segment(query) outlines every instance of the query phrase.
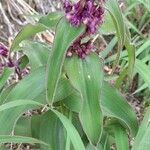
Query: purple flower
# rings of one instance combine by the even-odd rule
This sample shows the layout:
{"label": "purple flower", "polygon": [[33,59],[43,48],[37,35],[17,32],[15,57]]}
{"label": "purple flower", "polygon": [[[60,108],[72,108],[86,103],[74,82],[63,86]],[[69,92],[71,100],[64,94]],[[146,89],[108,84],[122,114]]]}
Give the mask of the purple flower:
{"label": "purple flower", "polygon": [[[82,23],[85,24],[86,28],[86,29],[83,35],[79,37],[78,38],[68,50],[67,56],[72,56],[73,52],[77,53],[80,58],[85,58],[86,55],[90,52],[93,47],[91,42],[89,41],[86,43],[81,44],[81,40],[87,36],[91,35],[96,33],[97,29],[97,28],[103,21],[104,12],[104,8],[102,6],[95,3],[94,0],[80,0],[79,2],[75,3],[74,4],[67,0],[65,0],[64,4],[65,14],[66,17],[73,26],[77,27],[81,25]],[[99,0],[100,4],[101,4],[106,0]]]}
{"label": "purple flower", "polygon": [[6,46],[0,43],[0,55],[4,57],[7,57],[8,55],[8,50]]}

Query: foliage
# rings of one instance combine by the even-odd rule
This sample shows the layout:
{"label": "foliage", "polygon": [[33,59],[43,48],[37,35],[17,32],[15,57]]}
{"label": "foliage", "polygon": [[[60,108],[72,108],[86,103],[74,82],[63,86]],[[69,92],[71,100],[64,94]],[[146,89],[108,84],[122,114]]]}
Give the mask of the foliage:
{"label": "foliage", "polygon": [[[149,107],[139,128],[138,124],[136,114],[123,95],[121,91],[126,91],[133,82],[135,78],[138,82],[137,89],[133,94],[141,95],[143,90],[144,95],[144,99],[148,101],[150,86],[149,75],[150,77],[150,38],[143,35],[143,28],[150,15],[150,10],[148,6],[149,1],[143,0],[134,1],[126,0],[127,8],[122,12],[116,0],[110,1],[106,1],[105,6],[106,12],[103,25],[99,27],[98,35],[105,39],[107,37],[113,37],[110,41],[106,41],[106,47],[102,52],[96,51],[92,52],[82,59],[75,54],[71,57],[66,57],[68,48],[84,33],[86,28],[83,24],[76,28],[70,24],[62,12],[58,12],[50,13],[46,16],[42,16],[36,24],[27,24],[18,34],[13,41],[9,53],[16,53],[21,51],[22,55],[20,59],[20,63],[16,66],[6,66],[0,77],[0,137],[1,149],[4,149],[4,143],[30,143],[43,150],[92,150],[96,149],[109,150],[112,145],[115,145],[118,150],[129,150],[129,142],[128,135],[135,139],[132,150],[148,150],[150,143],[148,140],[150,138],[149,129],[149,117],[150,111]],[[55,30],[55,37],[52,48],[48,44],[36,41],[29,41],[29,38],[44,30]],[[17,73],[19,79],[18,83],[7,85],[7,81],[13,72]],[[143,7],[144,13],[143,18],[137,18],[137,22],[132,21],[136,18],[137,7]],[[29,66],[31,68],[30,73],[26,75],[22,75],[17,72],[18,68],[23,70]],[[109,66],[112,68],[110,76],[103,70],[104,66]],[[27,111],[31,111],[32,115],[28,117],[24,115]],[[120,66],[119,74],[116,73],[116,67]],[[115,82],[113,87],[109,81],[113,79]],[[41,113],[34,114],[36,111]],[[108,55],[112,52],[111,56]]]}

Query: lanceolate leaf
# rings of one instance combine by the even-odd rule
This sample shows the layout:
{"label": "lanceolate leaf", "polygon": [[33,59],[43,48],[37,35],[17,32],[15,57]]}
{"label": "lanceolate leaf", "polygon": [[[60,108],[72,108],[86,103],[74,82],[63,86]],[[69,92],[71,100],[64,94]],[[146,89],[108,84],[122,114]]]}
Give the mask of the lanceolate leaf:
{"label": "lanceolate leaf", "polygon": [[135,68],[136,70],[143,79],[145,82],[145,84],[146,82],[150,90],[150,70],[148,66],[140,60],[136,59]]}
{"label": "lanceolate leaf", "polygon": [[49,47],[47,47],[43,44],[38,42],[34,42],[26,41],[24,42],[23,43],[23,52],[28,56],[31,67],[32,70],[31,71],[39,67],[46,65],[44,66],[46,66],[48,59],[49,53],[50,55]]}
{"label": "lanceolate leaf", "polygon": [[[133,135],[135,136],[137,132],[138,128],[138,126],[135,112],[133,110],[130,105],[126,102],[127,100],[122,96],[120,92],[109,84],[110,83],[104,82],[102,88],[102,97],[100,101],[102,109],[104,116],[112,117],[116,118],[122,123],[129,128]],[[76,92],[76,94],[74,91],[74,94],[69,96],[64,99],[64,102],[67,107],[73,111],[79,113],[80,109],[82,106],[82,102],[81,98],[80,93]]]}
{"label": "lanceolate leaf", "polygon": [[[46,98],[45,81],[46,71],[45,67],[40,67],[31,72],[31,73],[17,84],[12,87],[10,87],[3,92],[0,98],[0,103],[3,104],[21,99],[22,100],[33,100],[40,103],[45,104],[46,104]],[[32,108],[36,108],[38,106],[34,107],[31,107],[28,105],[24,106],[21,106],[13,108],[10,108],[10,109],[6,111],[2,111],[0,114],[0,134],[10,134],[16,121],[18,120],[19,116],[26,111]],[[59,101],[62,100],[73,93],[75,91],[74,90],[65,77],[62,77],[59,81],[58,86],[56,90],[55,101]],[[11,117],[10,115],[11,113]]]}
{"label": "lanceolate leaf", "polygon": [[68,48],[75,39],[84,31],[84,27],[82,26],[81,26],[78,28],[72,27],[69,23],[65,18],[62,18],[58,24],[55,37],[54,43],[51,54],[49,58],[48,64],[47,67],[47,82],[46,80],[47,88],[47,97],[48,103],[52,104],[54,100],[54,95],[55,97],[57,85],[61,74],[62,66],[63,65],[66,54]]}
{"label": "lanceolate leaf", "polygon": [[128,150],[129,149],[128,136],[126,132],[126,129],[121,126],[120,124],[116,123],[110,126],[111,130],[112,133],[113,131],[114,136],[117,149],[118,150]]}
{"label": "lanceolate leaf", "polygon": [[18,34],[14,40],[11,47],[11,51],[14,51],[19,45],[23,40],[30,38],[30,37],[35,35],[35,34],[43,31],[46,30],[46,26],[45,28],[42,24],[31,25],[33,24],[27,24],[27,25],[22,28],[22,29]]}
{"label": "lanceolate leaf", "polygon": [[125,124],[129,128],[133,135],[134,136],[136,135],[138,128],[138,126],[135,112],[133,110],[130,105],[126,102],[126,100],[117,89],[116,89],[106,82],[104,82],[102,92],[102,98],[101,103],[103,112],[106,116],[110,116],[118,119]]}
{"label": "lanceolate leaf", "polygon": [[[34,100],[40,102],[44,104],[46,101],[44,98],[40,99],[39,95],[42,93],[45,88],[43,82],[44,84],[45,78],[44,79],[45,75],[43,72],[45,72],[45,68],[39,68],[26,77],[11,90],[3,103],[13,102],[13,101],[21,99],[22,100]],[[10,109],[6,111],[2,111],[0,114],[0,134],[9,134],[11,133],[15,123],[19,117],[20,116],[26,111],[32,108],[36,108],[38,106],[34,106],[24,105],[25,106],[21,106],[14,108],[10,108]]]}
{"label": "lanceolate leaf", "polygon": [[25,105],[34,105],[37,106],[35,105],[40,106],[44,106],[44,105],[34,101],[28,100],[17,100],[15,101],[9,102],[2,105],[0,105],[0,112],[14,107]]}
{"label": "lanceolate leaf", "polygon": [[132,150],[149,150],[150,148],[150,141],[149,143],[150,139],[150,106],[147,110],[145,116],[144,114],[144,118],[139,129],[137,136],[136,136],[134,144]]}
{"label": "lanceolate leaf", "polygon": [[112,0],[107,2],[106,3],[106,7],[111,16],[116,30],[116,34],[118,38],[118,50],[117,57],[114,64],[116,65],[118,63],[120,56],[120,54],[125,42],[125,26],[123,18],[121,11],[121,9],[119,7],[117,0]]}
{"label": "lanceolate leaf", "polygon": [[62,114],[55,110],[50,110],[55,114],[56,114],[58,118],[59,118],[67,132],[67,134],[70,138],[71,141],[74,148],[74,150],[85,150],[84,144],[83,143],[76,129],[72,124],[70,120],[69,120]]}
{"label": "lanceolate leaf", "polygon": [[99,102],[101,94],[103,78],[102,62],[101,64],[100,60],[96,54],[92,53],[84,59],[83,60],[75,56],[73,58],[69,59],[66,60],[65,69],[68,77],[74,87],[78,90],[81,95],[82,101],[83,103],[79,114],[82,126],[87,136],[92,143],[92,144],[96,145],[98,142],[101,135],[102,121],[102,115]]}
{"label": "lanceolate leaf", "polygon": [[[63,128],[62,124],[58,117],[51,111],[49,111],[42,115],[35,116],[35,117],[33,116],[31,124],[32,124],[32,129],[35,130],[36,128],[36,131],[35,131],[38,136],[34,138],[38,138],[38,139],[43,141],[49,145],[49,148],[43,145],[40,145],[40,149],[43,150],[64,150],[65,148],[65,139],[66,141],[65,134],[66,134],[64,129]],[[37,122],[37,118],[39,122],[38,124]]]}
{"label": "lanceolate leaf", "polygon": [[5,68],[1,76],[0,77],[0,92],[1,90],[5,84],[9,77],[13,71],[13,69],[7,68]]}
{"label": "lanceolate leaf", "polygon": [[12,143],[10,142],[15,143],[28,143],[33,144],[37,143],[46,145],[49,146],[47,144],[42,141],[29,137],[17,136],[2,135],[0,135],[0,143]]}

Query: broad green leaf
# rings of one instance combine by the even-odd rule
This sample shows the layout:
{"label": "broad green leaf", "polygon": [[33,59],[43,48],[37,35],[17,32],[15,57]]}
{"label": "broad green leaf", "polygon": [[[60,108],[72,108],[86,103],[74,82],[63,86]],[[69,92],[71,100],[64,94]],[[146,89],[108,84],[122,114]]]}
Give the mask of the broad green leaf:
{"label": "broad green leaf", "polygon": [[[9,89],[4,90],[4,94],[3,92],[0,98],[0,99],[3,104],[8,102],[12,102],[16,100],[22,99],[23,100],[34,100],[40,103],[45,104],[46,104],[46,98],[45,81],[45,77],[46,71],[45,67],[40,67],[31,72],[30,74],[13,87]],[[0,126],[1,126],[0,130],[0,134],[10,134],[13,128],[15,123],[18,119],[21,114],[30,109],[34,107],[24,106],[18,106],[20,107],[10,109],[6,111],[1,112],[0,115]],[[55,101],[59,101],[64,99],[68,96],[72,94],[74,91],[74,90],[66,78],[62,77],[59,81],[58,86],[56,90]],[[10,118],[8,119],[6,121],[6,118]],[[11,117],[10,115],[11,113]]]}
{"label": "broad green leaf", "polygon": [[[44,84],[45,80],[45,67],[40,67],[38,68],[31,73],[18,83],[9,94],[5,101],[8,102],[15,100],[22,99],[26,99],[33,100],[39,96],[44,90],[45,88]],[[36,101],[44,103],[45,99],[41,100],[37,99],[39,100],[36,100]]]}
{"label": "broad green leaf", "polygon": [[28,117],[23,116],[19,118],[15,126],[14,131],[14,135],[25,136],[30,137],[34,137],[32,136],[31,127],[31,117],[27,116]]}
{"label": "broad green leaf", "polygon": [[[66,139],[64,130],[62,124],[59,119],[52,111],[49,111],[42,115],[35,116],[36,118],[33,117],[32,122],[32,130],[36,125],[36,131],[38,135],[39,136],[35,138],[37,138],[42,141],[43,141],[49,145],[49,148],[43,145],[40,145],[40,149],[43,150],[64,150],[65,148],[65,141]],[[37,125],[35,121],[38,119],[39,119],[39,123]]]}
{"label": "broad green leaf", "polygon": [[[129,128],[133,135],[134,136],[136,135],[138,128],[138,126],[135,112],[133,110],[129,104],[128,105],[127,101],[122,95],[116,88],[111,86],[109,83],[105,82],[104,81],[102,88],[102,96],[101,101],[100,101],[103,113],[105,116],[117,118],[120,121],[126,126]],[[76,92],[76,94],[74,91],[74,94],[69,96],[68,98],[67,96],[65,100],[64,98],[64,103],[69,109],[78,113],[79,113],[81,106],[82,108],[82,103],[80,93]]]}
{"label": "broad green leaf", "polygon": [[133,110],[129,104],[128,104],[126,99],[123,97],[119,91],[106,82],[104,82],[102,90],[102,97],[101,104],[103,112],[106,115],[104,116],[108,116],[113,117],[118,119],[127,126],[130,130],[133,136],[136,136],[138,128],[138,126],[135,112]]}
{"label": "broad green leaf", "polygon": [[83,129],[91,143],[95,145],[97,144],[101,135],[102,129],[102,118],[103,120],[102,113],[100,107],[99,101],[100,99],[102,87],[103,77],[103,73],[102,64],[99,58],[96,54],[92,53],[84,59],[81,59],[76,56],[67,59],[65,65],[65,70],[70,81],[74,87],[78,90],[81,95],[82,103],[81,109],[79,115],[80,119]]}
{"label": "broad green leaf", "polygon": [[44,107],[44,105],[34,101],[28,100],[18,100],[10,102],[9,102],[2,105],[0,105],[0,112],[5,110],[19,106],[25,105],[29,105],[42,106]]}
{"label": "broad green leaf", "polygon": [[141,77],[142,77],[145,82],[145,84],[146,82],[150,90],[150,78],[149,80],[150,74],[150,70],[148,66],[140,60],[136,59],[135,68],[136,72],[138,72]]}
{"label": "broad green leaf", "polygon": [[74,92],[74,93],[70,95],[63,99],[63,102],[67,108],[68,107],[70,109],[72,110],[70,111],[78,112],[76,113],[80,112],[81,108],[82,99],[79,92],[75,91]]}
{"label": "broad green leaf", "polygon": [[119,124],[115,123],[117,124],[110,125],[111,131],[112,133],[113,131],[114,136],[117,149],[118,150],[129,150],[129,147],[128,136],[126,132],[125,128],[124,128]]}
{"label": "broad green leaf", "polygon": [[67,118],[62,114],[59,112],[55,110],[50,110],[54,113],[55,113],[62,123],[67,132],[68,136],[69,136],[74,148],[74,150],[85,150],[84,144],[83,143],[79,135],[79,134],[76,129],[72,124],[70,120],[67,119],[69,118]]}
{"label": "broad green leaf", "polygon": [[33,144],[37,143],[45,145],[48,145],[42,141],[29,137],[19,136],[4,135],[0,135],[0,143],[28,143]]}
{"label": "broad green leaf", "polygon": [[13,84],[11,85],[5,89],[0,93],[0,105],[3,103],[11,91],[15,86],[17,84]]}
{"label": "broad green leaf", "polygon": [[58,12],[52,12],[47,15],[40,18],[39,23],[43,24],[44,25],[49,28],[51,28],[56,27],[56,26],[61,18],[62,18],[63,14],[64,13]]}
{"label": "broad green leaf", "polygon": [[23,27],[21,31],[18,33],[13,42],[11,46],[11,49],[9,50],[13,51],[17,48],[22,41],[27,39],[35,35],[35,34],[43,31],[47,29],[41,24],[31,25],[33,24],[27,24],[27,25]]}
{"label": "broad green leaf", "polygon": [[[44,84],[43,84],[45,80],[45,76],[44,71],[45,73],[45,68],[43,67],[44,68],[39,68],[26,77],[17,84],[11,91],[3,102],[6,103],[21,99],[22,100],[34,100],[44,104],[46,101],[43,97],[39,97],[40,94],[43,93],[43,92],[45,88]],[[9,134],[11,133],[15,123],[22,114],[23,113],[28,110],[32,108],[33,108],[33,106],[31,107],[28,105],[24,106],[20,106],[15,108],[10,108],[10,109],[6,111],[2,111],[0,114],[0,134]]]}
{"label": "broad green leaf", "polygon": [[38,42],[34,42],[27,41],[23,42],[23,46],[22,48],[24,53],[28,56],[31,67],[32,71],[33,70],[39,67],[43,66],[47,64],[48,57],[50,54],[49,48],[43,44]]}
{"label": "broad green leaf", "polygon": [[56,31],[55,39],[54,42],[51,54],[48,61],[47,70],[47,78],[46,76],[47,82],[47,88],[46,92],[47,96],[47,100],[49,104],[52,104],[54,100],[54,97],[56,93],[56,89],[58,85],[58,83],[61,73],[62,68],[66,54],[67,50],[72,43],[77,37],[82,34],[85,28],[82,26],[81,26],[77,28],[71,26],[68,21],[64,18],[62,18],[58,24]]}
{"label": "broad green leaf", "polygon": [[139,128],[139,130],[134,142],[132,150],[149,150],[150,146],[150,141],[149,143],[150,139],[150,108],[149,106],[144,116],[144,118]]}
{"label": "broad green leaf", "polygon": [[1,90],[6,83],[6,82],[11,74],[12,74],[13,70],[14,69],[6,68],[5,68],[1,76],[0,77],[0,92]]}

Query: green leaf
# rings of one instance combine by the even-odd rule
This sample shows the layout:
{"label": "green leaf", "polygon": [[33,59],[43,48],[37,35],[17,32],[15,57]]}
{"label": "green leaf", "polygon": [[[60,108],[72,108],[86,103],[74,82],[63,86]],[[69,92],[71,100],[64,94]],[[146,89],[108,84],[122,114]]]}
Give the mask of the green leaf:
{"label": "green leaf", "polygon": [[52,12],[47,15],[40,18],[39,23],[40,23],[44,25],[49,28],[56,27],[56,26],[61,18],[62,18],[63,14],[64,13],[58,12]]}
{"label": "green leaf", "polygon": [[104,116],[108,116],[113,117],[118,119],[127,126],[130,130],[133,136],[135,136],[137,134],[138,126],[135,112],[133,110],[129,104],[128,104],[126,99],[123,97],[119,91],[106,82],[104,82],[102,90],[102,97],[101,104],[103,112],[106,115]]}
{"label": "green leaf", "polygon": [[65,70],[69,79],[72,84],[79,92],[81,96],[82,100],[82,104],[81,109],[79,115],[82,126],[85,133],[92,144],[96,145],[98,142],[101,135],[102,129],[102,119],[103,119],[101,111],[99,102],[101,94],[103,78],[102,64],[99,59],[99,58],[96,54],[92,53],[84,59],[83,60],[75,56],[66,60],[65,66]]}
{"label": "green leaf", "polygon": [[62,114],[55,110],[50,110],[54,113],[55,113],[62,123],[67,132],[68,137],[69,136],[74,148],[74,150],[85,150],[84,144],[83,143],[79,135],[79,134],[76,129],[72,124],[70,121],[71,120],[69,120]]}
{"label": "green leaf", "polygon": [[107,11],[104,17],[104,21],[105,20],[103,24],[100,26],[99,30],[101,34],[107,35],[116,33],[116,31],[115,27],[113,23],[113,21],[111,17],[111,16],[108,11]]}
{"label": "green leaf", "polygon": [[0,143],[28,143],[33,144],[37,143],[45,145],[48,145],[42,141],[29,137],[17,136],[4,135],[0,135]]}
{"label": "green leaf", "polygon": [[84,31],[84,27],[82,26],[81,26],[78,28],[72,27],[69,23],[64,17],[63,20],[62,18],[58,24],[55,37],[53,48],[50,56],[49,59],[47,67],[47,91],[46,89],[47,96],[47,100],[49,104],[52,104],[54,100],[54,97],[56,93],[56,89],[58,85],[58,83],[61,73],[62,68],[66,54],[68,48],[77,37]]}
{"label": "green leaf", "polygon": [[128,54],[128,75],[130,78],[131,80],[132,78],[134,69],[135,61],[135,54],[136,48],[134,44],[130,43],[129,39],[127,39],[125,43],[125,47],[126,47]]}
{"label": "green leaf", "polygon": [[37,99],[36,98],[44,91],[45,87],[43,83],[45,82],[45,67],[40,67],[38,68],[31,73],[22,80],[14,87],[5,100],[5,102],[9,102],[14,100],[23,99],[21,100],[26,99],[32,100],[36,99],[36,102],[37,101],[43,103],[47,102],[46,101],[45,99],[40,99],[42,100]]}
{"label": "green leaf", "polygon": [[142,77],[145,82],[145,84],[146,82],[150,90],[150,79],[149,81],[150,74],[150,70],[148,66],[140,60],[136,59],[135,67],[136,71],[137,72],[138,72],[141,77]]}
{"label": "green leaf", "polygon": [[13,42],[11,46],[10,50],[13,51],[17,48],[22,41],[27,39],[35,35],[35,34],[43,31],[47,29],[41,24],[31,25],[33,24],[27,24],[27,25],[23,27],[21,31],[18,33]]}
{"label": "green leaf", "polygon": [[25,55],[23,55],[20,59],[19,57],[19,62],[20,62],[19,66],[21,70],[26,69],[24,68],[28,65],[29,61],[28,57]]}
{"label": "green leaf", "polygon": [[118,39],[118,50],[117,57],[114,63],[114,66],[116,66],[119,60],[122,48],[123,48],[125,41],[126,32],[125,30],[125,26],[121,10],[119,7],[118,2],[117,0],[113,0],[106,2],[106,8],[110,14],[112,18],[116,31],[116,35]]}
{"label": "green leaf", "polygon": [[139,128],[138,134],[137,135],[135,139],[135,142],[134,142],[132,150],[149,150],[150,146],[150,141],[149,143],[150,139],[150,108],[149,106],[144,116],[144,118]]}
{"label": "green leaf", "polygon": [[[12,85],[14,86],[7,88],[9,89],[4,90],[0,98],[1,104],[3,103],[12,102],[19,99],[24,100],[33,100],[43,104],[46,104],[46,96],[45,83],[45,77],[46,71],[45,67],[40,67],[31,72],[30,74],[20,81],[17,85]],[[1,126],[0,130],[0,134],[10,134],[16,122],[21,114],[30,109],[34,107],[24,106],[20,106],[15,108],[13,108],[6,111],[1,112],[0,115],[0,126]],[[74,91],[74,90],[66,78],[62,77],[59,81],[58,86],[56,90],[55,100],[56,102],[64,99],[68,96],[72,94]],[[10,118],[8,119],[6,121],[6,118]],[[11,117],[10,115],[11,113]]]}
{"label": "green leaf", "polygon": [[15,126],[14,131],[14,135],[25,136],[30,137],[34,137],[32,136],[31,127],[31,117],[26,116],[28,117],[23,116],[21,117],[20,117]]}
{"label": "green leaf", "polygon": [[[101,105],[103,113],[105,116],[117,118],[119,121],[129,128],[131,132],[133,135],[134,137],[136,134],[138,129],[137,118],[136,120],[136,115],[132,108],[127,102],[127,101],[118,90],[110,85],[109,83],[105,82],[104,81],[102,88],[102,92]],[[79,113],[80,109],[82,105],[82,103],[80,93],[76,92],[76,94],[74,91],[74,94],[69,96],[70,97],[66,97],[63,102],[69,109],[78,113]]]}
{"label": "green leaf", "polygon": [[6,83],[6,82],[11,74],[12,74],[13,70],[14,69],[6,68],[5,68],[1,76],[0,77],[0,92],[1,90]]}
{"label": "green leaf", "polygon": [[13,84],[11,85],[5,89],[0,93],[0,105],[3,104],[3,103],[11,91],[15,86],[17,84]]}
{"label": "green leaf", "polygon": [[28,100],[18,100],[10,102],[9,102],[2,105],[0,105],[0,111],[2,111],[15,107],[25,105],[33,105],[40,106],[44,106],[44,105],[34,101]]}
{"label": "green leaf", "polygon": [[125,128],[124,128],[119,124],[115,123],[115,124],[108,126],[111,128],[111,132],[113,132],[114,136],[117,149],[118,150],[129,150],[129,147],[128,136],[126,132]]}
{"label": "green leaf", "polygon": [[[22,100],[34,100],[44,104],[46,103],[46,101],[43,97],[39,97],[40,94],[44,92],[45,87],[43,83],[45,82],[45,76],[44,71],[45,73],[45,68],[43,67],[44,68],[39,68],[26,77],[22,80],[13,88],[4,101],[4,103],[13,102],[13,101],[21,99]],[[15,123],[22,114],[23,113],[28,110],[32,108],[33,108],[33,106],[31,107],[28,105],[24,106],[20,106],[15,108],[10,108],[10,109],[6,111],[2,111],[0,114],[0,134],[9,134],[11,133]],[[36,108],[35,106],[34,108]],[[11,113],[11,117],[10,115]]]}
{"label": "green leaf", "polygon": [[[64,150],[65,148],[65,140],[66,140],[65,136],[66,132],[65,134],[62,124],[59,119],[52,111],[49,111],[42,115],[35,116],[36,118],[33,117],[32,120],[32,129],[36,127],[36,131],[38,135],[38,139],[43,141],[49,145],[49,148],[43,145],[40,145],[40,149],[43,150]],[[37,119],[39,119],[39,123],[37,124],[36,125]]]}
{"label": "green leaf", "polygon": [[23,52],[28,56],[31,67],[32,71],[33,70],[39,67],[46,65],[48,60],[48,56],[50,55],[49,47],[48,47],[41,43],[37,42],[34,42],[26,41],[24,42],[23,43]]}

